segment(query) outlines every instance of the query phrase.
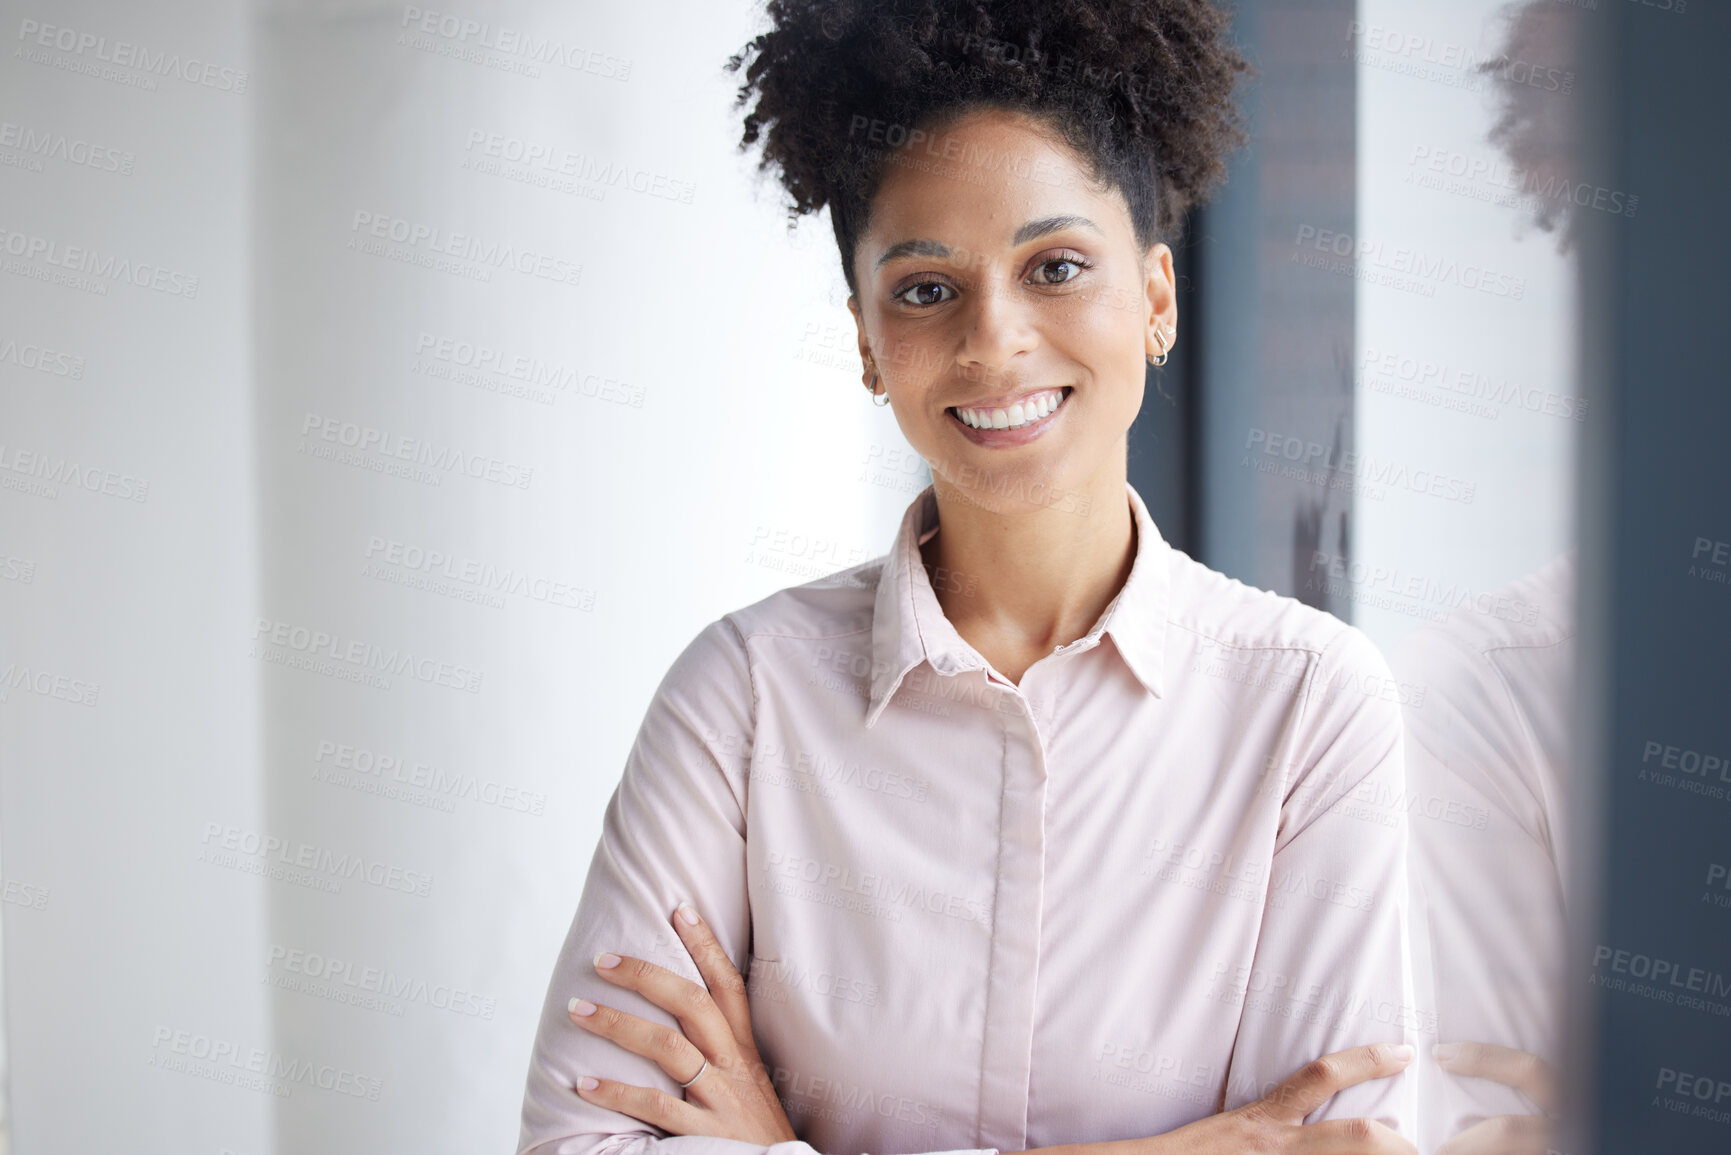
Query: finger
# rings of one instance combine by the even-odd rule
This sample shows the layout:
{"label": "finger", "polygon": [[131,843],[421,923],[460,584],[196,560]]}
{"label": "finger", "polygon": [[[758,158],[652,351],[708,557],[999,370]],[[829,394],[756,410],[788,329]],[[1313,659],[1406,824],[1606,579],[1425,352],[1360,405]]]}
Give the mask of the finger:
{"label": "finger", "polygon": [[1521,1091],[1547,1114],[1554,1114],[1556,1106],[1556,1080],[1550,1064],[1540,1057],[1521,1050],[1488,1043],[1468,1042],[1438,1045],[1432,1051],[1442,1068],[1458,1075],[1490,1079]]}
{"label": "finger", "polygon": [[1364,1117],[1325,1121],[1300,1128],[1291,1150],[1296,1155],[1417,1155],[1416,1149],[1409,1141],[1379,1122]]}
{"label": "finger", "polygon": [[1436,1155],[1546,1155],[1555,1139],[1551,1120],[1543,1116],[1529,1115],[1525,1116],[1502,1116],[1485,1120],[1456,1135],[1437,1149]]}
{"label": "finger", "polygon": [[1308,1064],[1278,1086],[1257,1105],[1277,1120],[1296,1125],[1342,1089],[1375,1078],[1389,1077],[1401,1073],[1411,1061],[1414,1053],[1411,1045],[1381,1043],[1362,1046],[1326,1055]]}
{"label": "finger", "polygon": [[[730,1059],[738,1049],[731,1027],[704,986],[644,959],[601,952],[596,957],[596,972],[616,985],[636,991],[655,1005],[673,1015],[681,1025],[684,1034],[704,1055],[720,1059]],[[620,960],[612,966],[601,966],[610,957]]]}
{"label": "finger", "polygon": [[677,1135],[700,1134],[704,1113],[696,1106],[656,1088],[648,1088],[592,1076],[584,1076],[578,1080],[575,1089],[581,1099],[630,1116]]}
{"label": "finger", "polygon": [[701,974],[712,998],[742,1049],[748,1044],[755,1048],[744,978],[720,944],[707,922],[702,919],[690,903],[680,903],[673,918],[675,927]]}
{"label": "finger", "polygon": [[677,1083],[682,1083],[692,1078],[706,1060],[696,1045],[677,1029],[581,998],[571,999],[568,1012],[572,1021],[587,1030],[653,1062]]}

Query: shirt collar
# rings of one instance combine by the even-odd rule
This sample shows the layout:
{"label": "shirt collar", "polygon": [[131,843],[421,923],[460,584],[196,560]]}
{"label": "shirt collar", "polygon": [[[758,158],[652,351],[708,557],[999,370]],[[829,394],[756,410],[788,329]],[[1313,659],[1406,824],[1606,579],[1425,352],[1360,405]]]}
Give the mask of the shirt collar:
{"label": "shirt collar", "polygon": [[[872,629],[872,679],[865,726],[873,726],[907,673],[923,661],[944,677],[988,667],[983,657],[959,635],[942,611],[923,563],[919,548],[939,530],[935,489],[928,485],[908,506],[877,582]],[[1126,491],[1137,529],[1137,551],[1128,579],[1086,636],[1070,644],[1069,649],[1089,649],[1109,633],[1122,659],[1147,691],[1160,698],[1164,692],[1164,650],[1171,584],[1170,546],[1163,540],[1137,491],[1126,482]]]}

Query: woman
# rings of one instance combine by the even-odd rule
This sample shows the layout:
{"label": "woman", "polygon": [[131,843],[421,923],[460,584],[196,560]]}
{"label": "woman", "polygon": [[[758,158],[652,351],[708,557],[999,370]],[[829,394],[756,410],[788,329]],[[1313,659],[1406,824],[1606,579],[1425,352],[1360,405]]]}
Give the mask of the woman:
{"label": "woman", "polygon": [[1230,92],[1243,63],[1225,39],[1223,14],[1203,3],[773,2],[740,98],[759,97],[745,125],[801,211],[831,209],[868,387],[933,470],[885,557],[775,595],[714,622],[677,659],[653,700],[610,805],[580,905],[555,970],[531,1063],[520,1148],[525,1153],[643,1150],[652,1144],[742,1155],[782,1142],[793,1152],[1011,1151],[1094,1142],[1164,1151],[1405,1151],[1412,1126],[1404,1078],[1410,1014],[1403,970],[1399,713],[1383,661],[1361,634],[1324,613],[1223,577],[1166,545],[1126,477],[1126,432],[1141,404],[1146,362],[1163,362],[1177,328],[1170,230],[1222,174],[1222,155],[1239,137]]}

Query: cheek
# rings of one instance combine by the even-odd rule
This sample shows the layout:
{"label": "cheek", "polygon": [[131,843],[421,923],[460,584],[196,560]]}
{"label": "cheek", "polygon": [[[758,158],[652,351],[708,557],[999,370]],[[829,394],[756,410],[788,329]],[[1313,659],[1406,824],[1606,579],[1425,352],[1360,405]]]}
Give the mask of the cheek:
{"label": "cheek", "polygon": [[940,374],[943,363],[941,336],[934,329],[900,324],[895,318],[877,323],[873,340],[873,356],[882,373],[899,384],[905,390],[922,388]]}
{"label": "cheek", "polygon": [[1147,313],[1146,300],[1137,285],[1107,285],[1079,299],[1071,323],[1100,337],[1133,343],[1141,341]]}
{"label": "cheek", "polygon": [[[1145,380],[1145,341],[1141,313],[1117,296],[1103,296],[1074,310],[1059,325],[1061,345],[1067,357],[1086,367],[1103,398],[1121,399],[1133,414],[1139,407],[1141,390]],[[1118,400],[1108,402],[1117,408]]]}
{"label": "cheek", "polygon": [[1097,383],[1118,389],[1142,360],[1145,340],[1141,312],[1132,306],[1123,292],[1103,289],[1087,301],[1078,301],[1053,317],[1047,335],[1066,357],[1086,367]]}

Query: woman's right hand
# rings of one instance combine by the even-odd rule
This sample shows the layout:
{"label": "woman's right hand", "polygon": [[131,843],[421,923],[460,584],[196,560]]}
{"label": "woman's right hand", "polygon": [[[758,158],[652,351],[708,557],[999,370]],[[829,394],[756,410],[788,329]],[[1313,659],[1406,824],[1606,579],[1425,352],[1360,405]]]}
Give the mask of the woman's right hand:
{"label": "woman's right hand", "polygon": [[1147,1140],[1141,1155],[1340,1155],[1416,1155],[1416,1148],[1399,1134],[1376,1121],[1362,1118],[1330,1120],[1304,1126],[1303,1119],[1343,1089],[1371,1079],[1397,1075],[1408,1067],[1414,1055],[1409,1045],[1372,1044],[1326,1055],[1305,1066],[1260,1100]]}

